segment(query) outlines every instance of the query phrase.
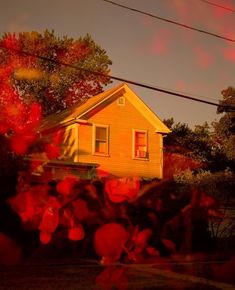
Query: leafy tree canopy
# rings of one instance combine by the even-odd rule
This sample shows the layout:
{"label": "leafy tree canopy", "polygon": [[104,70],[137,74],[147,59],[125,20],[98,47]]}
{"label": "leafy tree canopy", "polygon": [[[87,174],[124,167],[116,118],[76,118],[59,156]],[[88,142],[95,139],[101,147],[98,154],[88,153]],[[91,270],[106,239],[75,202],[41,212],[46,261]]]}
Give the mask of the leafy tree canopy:
{"label": "leafy tree canopy", "polygon": [[223,98],[220,102],[220,105],[217,110],[217,114],[223,114],[219,121],[213,122],[211,127],[207,122],[201,125],[196,125],[194,129],[191,129],[186,123],[175,123],[173,117],[163,121],[173,131],[165,139],[165,144],[167,152],[172,152],[181,153],[203,162],[208,166],[207,168],[213,171],[223,170],[229,167],[233,172],[235,168],[235,93],[235,89],[229,86],[227,89],[222,91]]}
{"label": "leafy tree canopy", "polygon": [[221,105],[225,105],[230,107],[230,109],[227,109],[223,107],[218,107],[217,113],[219,114],[223,114],[223,115],[219,120],[218,122],[214,122],[213,124],[214,130],[214,134],[213,138],[218,150],[222,152],[222,153],[226,155],[226,157],[234,163],[235,159],[235,88],[231,87],[228,87],[228,88],[222,91],[222,94],[223,98],[220,102]]}
{"label": "leafy tree canopy", "polygon": [[[103,85],[107,85],[110,81],[108,74],[111,61],[107,55],[105,50],[95,43],[89,35],[82,37],[77,40],[65,36],[61,38],[55,36],[54,31],[46,31],[42,33],[36,32],[24,32],[17,34],[6,33],[0,40],[0,60],[1,100],[7,97],[8,94],[18,94],[25,104],[29,104],[36,102],[41,105],[43,115],[46,115],[57,112],[86,99],[101,92]],[[92,74],[91,70],[102,74],[103,75]],[[71,67],[75,65],[78,69]]]}
{"label": "leafy tree canopy", "polygon": [[190,157],[202,162],[209,162],[211,153],[211,144],[210,127],[206,121],[203,125],[196,125],[193,131],[187,124],[178,122],[179,123],[175,123],[173,118],[168,119],[163,121],[173,132],[167,136],[164,143],[167,151],[185,154]]}

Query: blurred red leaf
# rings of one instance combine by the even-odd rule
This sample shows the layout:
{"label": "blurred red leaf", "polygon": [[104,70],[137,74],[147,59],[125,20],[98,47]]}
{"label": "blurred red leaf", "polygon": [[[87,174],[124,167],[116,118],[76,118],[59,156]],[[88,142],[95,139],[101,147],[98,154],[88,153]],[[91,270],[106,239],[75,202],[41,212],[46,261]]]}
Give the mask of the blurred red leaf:
{"label": "blurred red leaf", "polygon": [[164,246],[165,246],[168,251],[172,253],[176,251],[176,247],[175,243],[168,239],[163,239],[161,240]]}
{"label": "blurred red leaf", "polygon": [[135,251],[141,252],[147,247],[148,243],[149,240],[152,235],[152,230],[150,229],[145,229],[141,231],[140,231],[134,239],[135,249]]}
{"label": "blurred red leaf", "polygon": [[78,241],[83,239],[85,235],[83,227],[81,224],[80,224],[73,227],[68,230],[68,238],[73,241]]}
{"label": "blurred red leaf", "polygon": [[58,145],[62,142],[62,140],[64,132],[63,130],[60,130],[56,131],[53,135],[52,140],[53,144]]}
{"label": "blurred red leaf", "polygon": [[52,234],[48,232],[40,231],[40,240],[42,244],[46,244],[50,242],[52,237]]}
{"label": "blurred red leaf", "polygon": [[61,181],[57,184],[56,188],[58,192],[59,193],[66,196],[72,193],[72,189],[73,187],[77,182],[78,181],[76,177],[72,177],[68,176],[66,177]]}
{"label": "blurred red leaf", "polygon": [[44,211],[41,222],[39,226],[40,231],[46,233],[53,233],[56,229],[59,223],[59,215],[58,210],[60,206],[59,202],[54,198],[50,198],[50,199]]}
{"label": "blurred red leaf", "polygon": [[129,235],[125,228],[120,224],[116,223],[109,223],[104,225],[103,225],[96,231],[94,239],[94,244],[96,253],[101,257],[102,257],[102,262],[107,264],[118,260],[123,250],[123,246],[124,246],[128,239]]}
{"label": "blurred red leaf", "polygon": [[122,202],[126,200],[128,201],[134,199],[137,195],[139,191],[140,187],[140,182],[139,178],[122,178],[120,179],[111,179],[106,181],[105,186],[105,190],[108,196],[111,201],[117,203]]}
{"label": "blurred red leaf", "polygon": [[55,159],[60,156],[60,147],[58,145],[50,144],[46,144],[45,149],[46,154],[49,159]]}
{"label": "blurred red leaf", "polygon": [[87,220],[88,219],[92,217],[94,217],[94,213],[91,211],[89,209],[86,201],[82,199],[79,198],[73,202],[74,212],[74,216],[80,220],[81,221]]}
{"label": "blurred red leaf", "polygon": [[22,154],[26,153],[27,150],[29,145],[21,136],[15,136],[10,139],[10,141],[11,147],[13,151],[17,154]]}

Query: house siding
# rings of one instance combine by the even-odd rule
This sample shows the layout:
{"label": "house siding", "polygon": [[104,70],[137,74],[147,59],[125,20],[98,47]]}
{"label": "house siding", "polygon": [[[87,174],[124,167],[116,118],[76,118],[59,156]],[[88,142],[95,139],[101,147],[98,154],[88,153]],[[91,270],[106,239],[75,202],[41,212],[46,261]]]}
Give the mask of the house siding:
{"label": "house siding", "polygon": [[[114,101],[107,105],[101,110],[95,113],[93,116],[87,117],[88,124],[79,124],[78,131],[78,154],[76,157],[77,161],[82,162],[90,162],[102,164],[99,168],[100,169],[115,176],[140,176],[150,178],[162,178],[162,150],[161,146],[162,142],[162,135],[155,132],[155,129],[133,105],[125,98],[125,105],[118,105],[116,98]],[[92,125],[94,124],[109,125],[109,156],[102,156],[92,155]],[[133,159],[132,149],[133,147],[133,140],[132,133],[133,129],[140,130],[146,130],[148,133],[148,150],[149,156],[148,160],[139,160]]]}

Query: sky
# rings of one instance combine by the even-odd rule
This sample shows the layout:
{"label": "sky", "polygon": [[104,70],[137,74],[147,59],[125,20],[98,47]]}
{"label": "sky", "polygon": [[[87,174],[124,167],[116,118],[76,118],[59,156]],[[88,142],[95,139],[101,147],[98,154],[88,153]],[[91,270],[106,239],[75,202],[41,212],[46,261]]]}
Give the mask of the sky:
{"label": "sky", "polygon": [[[35,31],[42,32],[46,29],[55,31],[56,35],[60,37],[66,35],[76,39],[89,33],[95,42],[105,49],[113,63],[111,67],[111,75],[156,87],[178,92],[198,98],[217,103],[222,98],[221,91],[229,86],[235,86],[235,42],[228,41],[181,27],[173,24],[113,5],[102,0],[0,0],[0,35],[9,32]],[[205,1],[199,0],[112,0],[117,3],[137,9],[190,26],[212,32],[235,40],[235,12],[227,10],[211,5]],[[216,114],[217,107],[183,99],[170,95],[132,85],[130,86],[136,94],[162,119],[173,117],[176,122],[188,123],[191,128],[197,124],[210,123],[222,116]],[[235,9],[235,0],[211,0],[213,3]],[[118,81],[114,81],[111,86],[119,85]]]}

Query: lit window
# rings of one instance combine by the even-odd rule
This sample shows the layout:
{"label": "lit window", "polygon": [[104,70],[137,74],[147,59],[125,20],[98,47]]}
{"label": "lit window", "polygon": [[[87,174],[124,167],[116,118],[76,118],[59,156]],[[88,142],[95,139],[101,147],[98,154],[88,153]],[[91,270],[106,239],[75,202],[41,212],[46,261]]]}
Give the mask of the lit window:
{"label": "lit window", "polygon": [[147,131],[141,130],[134,130],[133,133],[133,151],[134,158],[148,158],[147,143]]}
{"label": "lit window", "polygon": [[94,125],[93,130],[93,154],[106,155],[108,155],[108,126],[104,125]]}

